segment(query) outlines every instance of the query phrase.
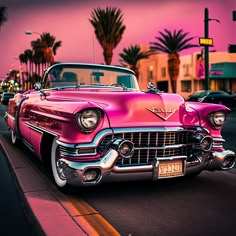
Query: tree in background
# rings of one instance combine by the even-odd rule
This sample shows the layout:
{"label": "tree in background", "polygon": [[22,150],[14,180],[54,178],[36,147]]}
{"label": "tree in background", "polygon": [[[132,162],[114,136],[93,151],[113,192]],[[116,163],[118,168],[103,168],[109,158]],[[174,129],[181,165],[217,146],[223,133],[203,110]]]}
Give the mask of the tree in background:
{"label": "tree in background", "polygon": [[[35,58],[35,64],[40,64],[42,65],[42,69],[44,69],[54,63],[54,57],[56,54],[59,47],[61,46],[62,42],[63,41],[56,41],[56,37],[54,36],[49,33],[42,33],[38,39],[33,41],[31,41],[31,46],[33,50],[34,54],[38,55]],[[44,68],[43,66],[44,64]]]}
{"label": "tree in background", "polygon": [[141,50],[140,46],[136,45],[132,45],[127,48],[124,48],[122,53],[118,54],[121,58],[120,62],[122,66],[128,67],[129,68],[135,72],[137,79],[139,78],[139,71],[138,62],[143,59],[148,59],[151,54],[152,56],[153,52],[152,50],[145,51],[141,51]]}
{"label": "tree in background", "polygon": [[190,43],[194,38],[195,37],[187,37],[189,33],[187,32],[183,32],[183,29],[178,30],[174,30],[172,33],[170,30],[164,29],[164,32],[159,31],[160,36],[155,37],[156,41],[154,42],[150,42],[150,49],[159,52],[167,53],[168,55],[168,73],[170,78],[171,84],[172,92],[176,93],[176,82],[179,74],[180,62],[179,56],[179,52],[183,51],[183,50],[195,47],[199,47],[199,45]]}
{"label": "tree in background", "polygon": [[33,85],[35,82],[40,80],[44,70],[55,62],[54,57],[57,53],[57,49],[61,46],[62,42],[63,41],[56,41],[56,40],[55,36],[51,35],[49,34],[51,33],[42,33],[38,39],[31,41],[31,45],[32,49],[28,49],[24,51],[25,52],[19,55],[20,62],[26,66],[27,84],[26,89],[30,89],[34,86]]}
{"label": "tree in background", "polygon": [[105,9],[97,8],[92,11],[91,15],[91,19],[89,19],[89,20],[94,28],[94,31],[97,39],[99,43],[103,49],[103,53],[104,59],[106,64],[109,65],[111,64],[113,55],[113,51],[122,39],[122,36],[126,27],[123,23],[123,15],[121,9],[117,8],[106,7]]}
{"label": "tree in background", "polygon": [[26,88],[25,78],[25,74],[28,79],[27,61],[28,60],[26,55],[23,53],[19,55],[19,57],[21,68],[24,67],[21,65],[25,65],[26,69],[25,73],[24,71],[21,71],[21,80],[22,84],[21,85],[23,90],[27,89]]}
{"label": "tree in background", "polygon": [[2,26],[7,20],[7,7],[3,6],[0,5],[0,30]]}
{"label": "tree in background", "polygon": [[31,87],[32,82],[33,66],[33,51],[30,49],[26,49],[24,52],[26,63],[27,79],[27,85],[26,89],[30,89]]}

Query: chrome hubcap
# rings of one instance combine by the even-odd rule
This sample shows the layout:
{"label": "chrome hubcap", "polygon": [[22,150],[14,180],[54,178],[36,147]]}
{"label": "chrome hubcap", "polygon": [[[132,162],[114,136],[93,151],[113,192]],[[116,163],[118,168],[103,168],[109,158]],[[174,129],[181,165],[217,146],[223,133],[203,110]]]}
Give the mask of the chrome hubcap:
{"label": "chrome hubcap", "polygon": [[62,166],[62,163],[57,153],[56,158],[56,167],[58,175],[60,178],[60,179],[65,180],[65,177]]}

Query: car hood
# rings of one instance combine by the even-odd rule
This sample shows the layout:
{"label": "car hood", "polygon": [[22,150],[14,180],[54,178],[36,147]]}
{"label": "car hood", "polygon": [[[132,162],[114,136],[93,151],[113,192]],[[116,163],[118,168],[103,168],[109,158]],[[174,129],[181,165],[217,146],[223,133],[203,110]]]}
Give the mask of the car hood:
{"label": "car hood", "polygon": [[[122,127],[135,126],[139,127],[148,126],[163,126],[163,122],[168,123],[164,126],[179,126],[179,110],[180,106],[184,103],[184,99],[180,95],[167,93],[159,93],[155,94],[151,93],[127,91],[122,91],[98,92],[100,91],[94,92],[95,91],[89,92],[78,91],[76,92],[66,92],[61,96],[50,96],[46,98],[49,100],[54,100],[61,101],[65,104],[66,101],[71,104],[74,103],[73,107],[75,108],[75,102],[77,105],[77,109],[73,111],[75,113],[86,106],[84,106],[85,102],[88,106],[98,106],[104,110],[109,120],[111,127]],[[71,105],[65,106],[64,105],[64,109],[72,109]]]}

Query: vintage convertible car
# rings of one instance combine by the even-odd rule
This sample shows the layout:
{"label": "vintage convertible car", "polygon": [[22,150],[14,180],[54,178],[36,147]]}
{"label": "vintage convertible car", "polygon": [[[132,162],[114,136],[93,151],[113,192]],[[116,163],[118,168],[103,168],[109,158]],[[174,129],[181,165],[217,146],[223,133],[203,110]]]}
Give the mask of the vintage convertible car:
{"label": "vintage convertible car", "polygon": [[53,65],[46,70],[41,82],[35,84],[35,89],[17,94],[10,100],[6,114],[5,119],[11,133],[12,143],[23,142],[41,160],[50,164],[55,183],[63,191],[67,190],[76,186],[96,185],[103,182],[137,180],[156,180],[183,176],[188,175],[194,176],[205,170],[229,170],[234,166],[236,155],[234,151],[224,149],[223,145],[224,141],[221,131],[227,117],[230,113],[230,109],[223,105],[194,102],[186,102],[183,97],[177,94],[161,92],[150,83],[146,91],[140,91],[134,72],[128,69],[113,66],[73,63],[59,63]]}

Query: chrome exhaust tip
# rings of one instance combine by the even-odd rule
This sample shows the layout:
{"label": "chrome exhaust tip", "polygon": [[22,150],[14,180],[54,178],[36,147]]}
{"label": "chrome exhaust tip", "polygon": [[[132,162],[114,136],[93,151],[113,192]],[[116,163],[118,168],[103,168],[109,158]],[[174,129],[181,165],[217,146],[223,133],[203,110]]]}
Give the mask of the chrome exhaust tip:
{"label": "chrome exhaust tip", "polygon": [[228,170],[233,168],[235,164],[236,160],[236,155],[233,151],[227,150],[225,150],[221,152],[214,152],[212,153],[212,157],[209,161],[209,162],[206,168],[208,170]]}
{"label": "chrome exhaust tip", "polygon": [[229,169],[233,168],[235,164],[235,161],[236,157],[233,155],[227,155],[224,159],[222,165],[222,170]]}

